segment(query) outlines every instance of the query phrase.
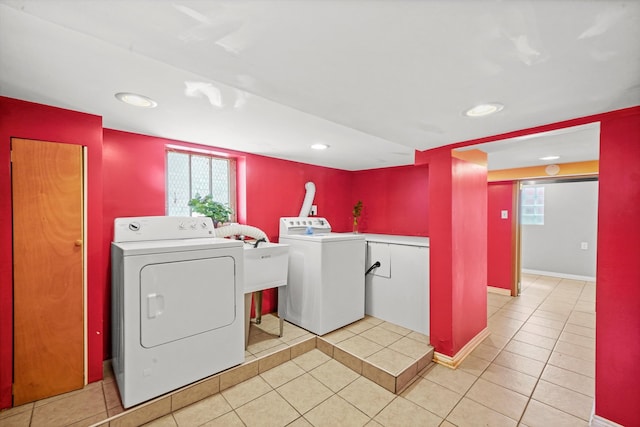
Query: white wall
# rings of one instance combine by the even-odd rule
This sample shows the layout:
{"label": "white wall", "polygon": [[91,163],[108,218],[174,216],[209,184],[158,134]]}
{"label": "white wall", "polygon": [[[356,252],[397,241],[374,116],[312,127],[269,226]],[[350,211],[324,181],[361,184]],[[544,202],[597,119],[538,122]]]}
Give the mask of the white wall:
{"label": "white wall", "polygon": [[[594,181],[538,184],[545,186],[545,200],[544,225],[522,225],[522,270],[527,271],[558,273],[563,275],[595,278],[596,269],[598,182]],[[588,250],[581,249],[581,242],[587,242]]]}

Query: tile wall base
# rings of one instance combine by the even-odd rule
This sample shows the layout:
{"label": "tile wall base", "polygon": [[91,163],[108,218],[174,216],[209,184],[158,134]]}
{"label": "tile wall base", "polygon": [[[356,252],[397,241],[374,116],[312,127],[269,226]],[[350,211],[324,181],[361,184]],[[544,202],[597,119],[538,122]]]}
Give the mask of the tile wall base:
{"label": "tile wall base", "polygon": [[592,427],[625,427],[621,425],[612,421],[608,420],[597,415],[593,415],[593,416],[589,425]]}
{"label": "tile wall base", "polygon": [[498,294],[500,295],[511,296],[511,291],[512,290],[503,288],[491,286],[487,286],[487,291],[490,293]]}
{"label": "tile wall base", "polygon": [[481,331],[453,356],[449,356],[438,352],[434,352],[433,362],[443,365],[452,369],[456,369],[463,360],[490,334],[489,330],[486,327]]}

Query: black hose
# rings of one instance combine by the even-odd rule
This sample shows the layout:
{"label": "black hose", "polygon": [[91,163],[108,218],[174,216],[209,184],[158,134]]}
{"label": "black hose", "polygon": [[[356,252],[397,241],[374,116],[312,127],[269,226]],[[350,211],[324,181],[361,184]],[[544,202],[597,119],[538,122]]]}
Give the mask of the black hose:
{"label": "black hose", "polygon": [[369,274],[372,270],[381,266],[381,263],[378,261],[377,261],[366,271],[365,276]]}
{"label": "black hose", "polygon": [[261,238],[256,240],[253,247],[256,248],[257,248],[259,243],[262,242],[266,242],[266,238]]}

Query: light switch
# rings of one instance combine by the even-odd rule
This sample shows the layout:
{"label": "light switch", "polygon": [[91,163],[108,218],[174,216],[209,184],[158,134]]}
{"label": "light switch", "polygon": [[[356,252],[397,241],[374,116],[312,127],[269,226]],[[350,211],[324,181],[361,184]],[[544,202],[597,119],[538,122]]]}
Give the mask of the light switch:
{"label": "light switch", "polygon": [[581,242],[581,249],[584,250],[588,250],[588,242]]}
{"label": "light switch", "polygon": [[501,213],[501,218],[504,219],[508,219],[508,210],[502,210]]}

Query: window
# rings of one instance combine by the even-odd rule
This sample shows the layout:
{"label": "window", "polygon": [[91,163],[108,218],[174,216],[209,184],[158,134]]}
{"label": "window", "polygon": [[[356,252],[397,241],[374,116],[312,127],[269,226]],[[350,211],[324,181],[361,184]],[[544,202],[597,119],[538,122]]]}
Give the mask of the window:
{"label": "window", "polygon": [[544,225],[544,186],[523,186],[521,194],[521,223],[524,225]]}
{"label": "window", "polygon": [[167,175],[166,190],[166,214],[170,216],[192,216],[193,214],[187,202],[198,194],[202,196],[211,194],[214,200],[228,205],[233,211],[231,220],[235,222],[235,160],[207,154],[168,150],[166,164]]}

